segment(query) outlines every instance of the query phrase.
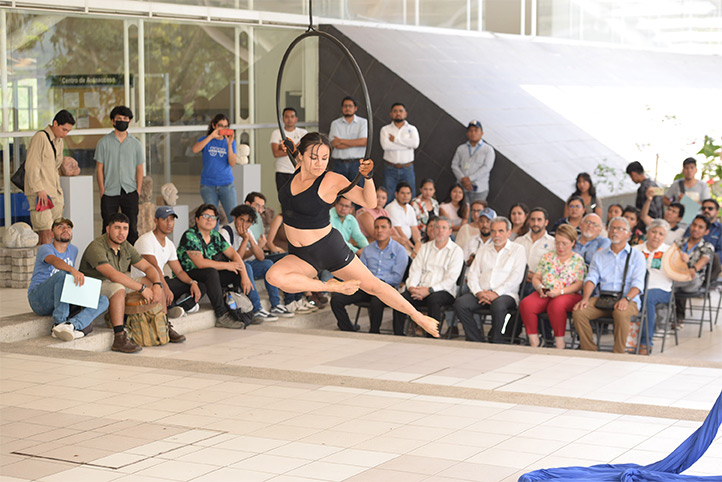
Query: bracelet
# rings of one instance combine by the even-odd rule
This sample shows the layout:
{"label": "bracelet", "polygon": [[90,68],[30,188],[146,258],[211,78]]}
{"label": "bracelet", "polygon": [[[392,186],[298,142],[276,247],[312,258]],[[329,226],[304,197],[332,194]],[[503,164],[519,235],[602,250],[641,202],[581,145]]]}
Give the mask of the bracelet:
{"label": "bracelet", "polygon": [[142,293],[146,288],[146,285],[144,284],[143,283],[141,287],[138,291],[138,293]]}
{"label": "bracelet", "polygon": [[190,284],[192,285],[193,284],[198,284],[197,280],[192,279]]}
{"label": "bracelet", "polygon": [[161,282],[154,282],[151,284],[160,286],[162,287],[163,286]]}

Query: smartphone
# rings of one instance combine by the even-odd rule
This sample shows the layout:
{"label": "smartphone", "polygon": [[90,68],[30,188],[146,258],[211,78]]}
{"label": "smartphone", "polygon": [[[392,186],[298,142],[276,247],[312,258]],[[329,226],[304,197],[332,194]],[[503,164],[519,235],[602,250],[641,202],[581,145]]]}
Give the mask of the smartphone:
{"label": "smartphone", "polygon": [[547,294],[549,293],[550,289],[548,288],[542,288],[542,293],[546,295]]}
{"label": "smartphone", "polygon": [[233,135],[233,131],[230,129],[222,129],[218,132],[223,136],[231,136]]}

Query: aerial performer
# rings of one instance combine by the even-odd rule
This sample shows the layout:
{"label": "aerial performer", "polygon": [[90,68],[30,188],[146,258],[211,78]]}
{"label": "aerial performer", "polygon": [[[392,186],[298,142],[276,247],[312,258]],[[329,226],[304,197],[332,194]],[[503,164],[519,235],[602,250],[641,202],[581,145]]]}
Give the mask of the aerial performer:
{"label": "aerial performer", "polygon": [[[419,312],[394,288],[374,276],[355,255],[346,244],[341,234],[331,226],[329,211],[340,192],[345,191],[342,195],[356,204],[371,209],[376,208],[376,189],[372,177],[373,161],[369,159],[360,161],[359,173],[366,179],[363,188],[356,185],[347,190],[349,182],[344,176],[327,170],[331,149],[329,139],[321,133],[309,133],[302,138],[297,149],[297,168],[290,182],[281,187],[279,194],[285,231],[289,242],[288,255],[274,264],[267,274],[267,281],[285,292],[322,291],[336,292],[349,295],[360,289],[378,298],[391,308],[405,313],[416,323],[434,337],[439,337],[438,321]],[[330,271],[339,281],[334,279],[324,282],[314,278],[323,269]]]}

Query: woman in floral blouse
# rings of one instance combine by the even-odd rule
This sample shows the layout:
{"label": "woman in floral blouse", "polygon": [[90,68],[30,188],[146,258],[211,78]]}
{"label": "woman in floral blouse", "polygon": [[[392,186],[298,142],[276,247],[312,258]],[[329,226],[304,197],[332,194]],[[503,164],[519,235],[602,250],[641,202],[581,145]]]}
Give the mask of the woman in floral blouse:
{"label": "woman in floral blouse", "polygon": [[565,349],[564,335],[566,326],[567,314],[581,298],[579,291],[582,287],[586,271],[584,260],[579,254],[573,252],[573,248],[577,240],[577,233],[575,228],[567,224],[563,224],[557,228],[555,236],[555,251],[547,253],[543,256],[532,279],[532,284],[535,291],[521,301],[519,309],[531,346],[536,347],[541,345],[538,333],[538,315],[543,312],[547,312],[555,337],[555,344],[557,349]]}
{"label": "woman in floral blouse", "polygon": [[431,217],[439,217],[439,202],[434,198],[435,194],[435,182],[431,179],[423,179],[420,185],[420,194],[410,203],[415,212],[419,231],[424,238],[428,222]]}

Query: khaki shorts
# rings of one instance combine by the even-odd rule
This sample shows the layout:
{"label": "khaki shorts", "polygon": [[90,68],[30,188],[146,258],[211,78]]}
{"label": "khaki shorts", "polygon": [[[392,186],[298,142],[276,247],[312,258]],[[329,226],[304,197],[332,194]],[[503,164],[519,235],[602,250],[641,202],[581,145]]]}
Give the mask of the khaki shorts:
{"label": "khaki shorts", "polygon": [[61,196],[51,197],[54,207],[48,210],[37,212],[35,208],[37,204],[37,195],[27,196],[30,207],[30,219],[34,231],[39,231],[50,230],[55,219],[62,218],[64,206],[64,200]]}
{"label": "khaki shorts", "polygon": [[[119,291],[124,290],[126,293],[134,291],[134,290],[127,288],[123,285],[106,279],[102,281],[100,294],[107,297],[109,299]],[[144,278],[141,277],[132,277],[133,280],[139,282]]]}

